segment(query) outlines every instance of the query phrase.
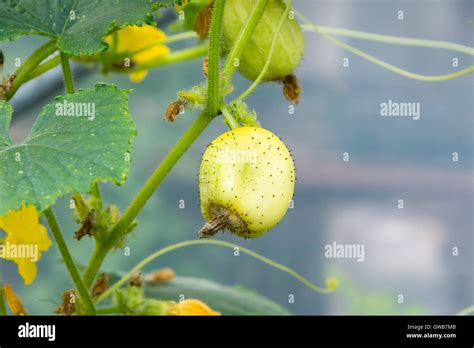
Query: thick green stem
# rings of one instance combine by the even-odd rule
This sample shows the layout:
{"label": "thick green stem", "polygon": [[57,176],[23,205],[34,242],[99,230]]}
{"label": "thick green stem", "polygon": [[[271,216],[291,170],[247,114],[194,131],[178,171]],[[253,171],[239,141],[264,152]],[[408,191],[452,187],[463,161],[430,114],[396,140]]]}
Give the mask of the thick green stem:
{"label": "thick green stem", "polygon": [[[90,287],[105,258],[110,250],[115,247],[120,239],[139,213],[149,199],[176,163],[217,114],[219,105],[219,62],[220,38],[224,6],[225,0],[217,0],[214,4],[214,8],[210,31],[209,54],[210,59],[209,66],[209,75],[214,75],[212,78],[209,76],[208,95],[208,108],[200,114],[174,147],[167,155],[141,189],[132,201],[117,223],[100,245],[97,245],[84,273],[84,281],[87,287]],[[193,48],[194,55],[197,48]]]}
{"label": "thick green stem", "polygon": [[57,244],[65,264],[68,270],[74,285],[77,290],[80,297],[85,307],[85,314],[90,315],[95,315],[95,308],[91,298],[86,287],[83,282],[74,262],[68,248],[61,231],[55,216],[51,208],[47,208],[44,212],[45,217],[49,225],[54,238]]}
{"label": "thick green stem", "polygon": [[11,89],[7,92],[6,96],[7,100],[11,99],[16,92],[23,84],[29,80],[29,76],[32,71],[45,59],[57,50],[56,43],[55,41],[50,41],[45,44],[33,52],[30,56],[21,66],[15,73],[15,78],[12,84]]}
{"label": "thick green stem", "polygon": [[62,52],[60,54],[62,70],[63,70],[63,75],[65,87],[67,93],[74,93],[75,90],[74,85],[73,79],[68,56]]}
{"label": "thick green stem", "polygon": [[104,300],[128,281],[136,272],[141,270],[145,266],[157,258],[165,254],[178,249],[195,245],[215,245],[233,249],[238,248],[238,250],[248,255],[257,259],[262,262],[288,274],[301,282],[306,286],[312,290],[319,293],[329,293],[337,290],[333,283],[329,283],[327,287],[319,287],[295,271],[288,267],[259,254],[251,250],[235,244],[218,240],[190,240],[170,245],[161,249],[150,255],[137,264],[136,266],[95,300],[96,304]]}
{"label": "thick green stem", "polygon": [[216,116],[219,109],[220,99],[221,98],[220,93],[220,53],[221,33],[225,1],[223,0],[215,0],[213,7],[213,14],[209,34],[209,55],[208,78],[208,95],[207,106],[209,115],[212,117]]}
{"label": "thick green stem", "polygon": [[[86,314],[91,315],[95,315],[95,309],[88,291],[88,287],[84,283],[73,261],[56,219],[52,210],[49,208],[44,212],[54,236],[70,274],[74,284],[79,294],[80,298],[78,302],[84,305]],[[75,89],[68,56],[62,52],[60,54],[61,67],[62,67],[64,83],[67,93],[74,93]],[[73,196],[74,196],[76,204],[79,209],[79,215],[86,215],[86,205],[81,194],[76,192]]]}
{"label": "thick green stem", "polygon": [[90,287],[100,267],[108,252],[115,246],[122,236],[124,232],[133,221],[157,188],[169,172],[189,147],[208,125],[212,119],[205,110],[200,114],[174,147],[163,160],[132,201],[118,222],[100,246],[96,248],[86,268],[84,275],[84,281],[87,287]]}
{"label": "thick green stem", "polygon": [[235,59],[240,57],[242,51],[247,43],[259,21],[267,5],[269,0],[258,0],[246,24],[240,32],[238,37],[231,50],[225,63],[223,71],[223,75],[230,84],[233,74],[237,66],[234,61]]}

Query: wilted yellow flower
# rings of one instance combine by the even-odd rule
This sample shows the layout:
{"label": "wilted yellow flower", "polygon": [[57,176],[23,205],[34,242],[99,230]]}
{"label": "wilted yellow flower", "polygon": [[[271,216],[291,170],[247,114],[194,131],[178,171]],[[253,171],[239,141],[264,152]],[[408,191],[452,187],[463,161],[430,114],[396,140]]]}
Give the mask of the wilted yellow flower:
{"label": "wilted yellow flower", "polygon": [[0,245],[0,257],[9,260],[13,261],[17,264],[19,272],[23,279],[26,285],[31,284],[35,278],[37,273],[36,263],[41,259],[41,252],[46,251],[51,245],[51,241],[49,238],[45,227],[39,223],[39,217],[35,207],[23,205],[19,211],[10,211],[5,215],[0,217],[0,228],[5,232],[7,236]]}
{"label": "wilted yellow flower", "polygon": [[182,316],[218,316],[222,314],[213,310],[208,306],[200,300],[192,299],[188,299],[178,303],[170,304],[167,311],[167,315]]}
{"label": "wilted yellow flower", "polygon": [[[166,38],[166,34],[156,27],[149,25],[140,26],[128,26],[107,37],[105,41],[111,46],[116,45],[116,54],[130,54],[129,58],[133,63],[138,64],[153,61],[161,57],[165,57],[170,53],[170,49],[166,46],[163,43]],[[129,76],[131,81],[137,83],[141,81],[147,76],[148,72],[147,70],[139,70],[141,71],[132,72]],[[113,42],[116,38],[117,42]]]}
{"label": "wilted yellow flower", "polygon": [[10,284],[6,283],[3,288],[0,288],[0,291],[3,291],[4,296],[6,300],[8,306],[13,315],[27,315],[27,312],[23,306],[23,305],[20,299],[13,290]]}

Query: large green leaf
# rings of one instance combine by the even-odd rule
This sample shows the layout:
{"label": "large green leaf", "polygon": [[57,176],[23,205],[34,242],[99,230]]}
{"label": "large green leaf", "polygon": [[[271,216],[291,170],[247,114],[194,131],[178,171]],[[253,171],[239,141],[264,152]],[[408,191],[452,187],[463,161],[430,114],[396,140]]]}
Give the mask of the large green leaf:
{"label": "large green leaf", "polygon": [[221,312],[224,315],[286,315],[290,314],[287,310],[280,305],[254,292],[239,286],[226,286],[203,279],[190,277],[177,277],[172,282],[159,285],[145,285],[145,295],[150,298],[178,301],[183,294],[185,298],[192,298],[201,300],[207,304],[214,310]]}
{"label": "large green leaf", "polygon": [[[56,199],[70,192],[88,192],[93,182],[97,180],[114,182],[121,185],[126,179],[129,163],[126,154],[130,152],[132,139],[136,133],[135,127],[128,111],[128,91],[121,90],[112,85],[98,84],[94,88],[84,89],[72,94],[56,97],[54,102],[44,107],[26,140],[21,144],[13,144],[8,135],[8,128],[11,120],[12,108],[7,102],[0,102],[0,216],[9,210],[16,210],[24,203],[33,204],[41,211],[54,203]],[[75,116],[62,116],[60,105],[70,107],[75,106]],[[90,112],[94,107],[95,115],[82,111],[78,107],[88,107]],[[80,112],[89,116],[79,117]]]}
{"label": "large green leaf", "polygon": [[25,35],[39,34],[57,40],[58,48],[68,54],[76,56],[96,54],[106,49],[108,45],[102,41],[107,33],[114,28],[119,28],[129,25],[140,25],[153,22],[151,14],[157,7],[173,5],[176,1],[170,0],[1,0],[0,5],[0,40],[12,40]]}

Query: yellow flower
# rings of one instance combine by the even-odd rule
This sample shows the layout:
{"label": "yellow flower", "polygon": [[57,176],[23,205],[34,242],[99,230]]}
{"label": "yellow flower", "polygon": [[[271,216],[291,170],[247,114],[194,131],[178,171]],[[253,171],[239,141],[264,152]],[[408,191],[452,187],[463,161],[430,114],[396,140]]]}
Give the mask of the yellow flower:
{"label": "yellow flower", "polygon": [[170,304],[167,311],[167,315],[182,316],[218,316],[222,314],[213,310],[208,306],[200,300],[193,299],[189,299],[182,302]]}
{"label": "yellow flower", "polygon": [[13,315],[16,315],[23,316],[28,314],[23,305],[20,299],[13,290],[10,284],[9,283],[5,283],[4,287],[0,289],[3,293],[9,308]]}
{"label": "yellow flower", "polygon": [[27,207],[24,203],[19,211],[10,211],[5,215],[0,217],[0,228],[5,232],[7,236],[0,245],[0,257],[9,260],[13,261],[17,264],[19,272],[23,279],[26,285],[31,284],[36,277],[37,271],[36,262],[40,260],[41,256],[41,252],[45,251],[51,246],[51,242],[49,238],[45,227],[39,223],[39,216],[34,206]]}
{"label": "yellow flower", "polygon": [[[170,54],[170,49],[162,43],[166,38],[166,34],[156,27],[149,25],[144,25],[142,26],[128,26],[107,37],[105,41],[112,47],[116,47],[116,54],[130,54],[129,58],[133,63],[138,64],[150,62]],[[137,83],[143,80],[149,72],[146,70],[139,70],[141,71],[131,72],[129,76],[131,81]],[[117,42],[113,42],[116,38]]]}

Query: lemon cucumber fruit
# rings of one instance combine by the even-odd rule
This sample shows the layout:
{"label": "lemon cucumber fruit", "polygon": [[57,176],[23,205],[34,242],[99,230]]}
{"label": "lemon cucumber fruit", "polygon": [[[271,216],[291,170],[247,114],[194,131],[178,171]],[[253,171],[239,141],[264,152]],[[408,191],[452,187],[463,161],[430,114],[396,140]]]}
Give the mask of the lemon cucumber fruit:
{"label": "lemon cucumber fruit", "polygon": [[212,236],[220,230],[228,230],[239,237],[250,238],[257,238],[273,227],[281,220],[287,211],[294,192],[295,178],[295,168],[291,154],[282,140],[266,129],[254,127],[241,127],[227,132],[221,135],[209,144],[202,158],[199,174],[199,188],[202,213],[207,222],[200,232],[200,236],[204,238]]}

